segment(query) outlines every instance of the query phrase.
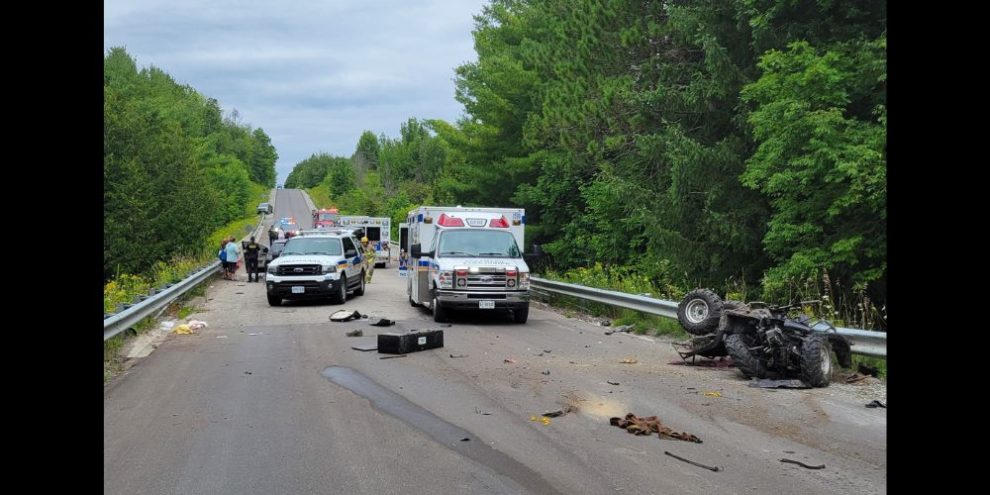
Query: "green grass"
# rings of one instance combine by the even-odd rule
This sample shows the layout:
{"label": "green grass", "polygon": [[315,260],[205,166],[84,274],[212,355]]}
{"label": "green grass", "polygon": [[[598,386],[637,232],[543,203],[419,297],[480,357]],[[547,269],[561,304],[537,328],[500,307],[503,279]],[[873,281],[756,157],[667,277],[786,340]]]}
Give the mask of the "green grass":
{"label": "green grass", "polygon": [[[166,262],[160,261],[154,264],[148,272],[136,275],[124,274],[109,282],[104,287],[104,312],[115,312],[118,305],[128,303],[136,303],[139,296],[148,295],[152,288],[163,288],[165,284],[178,282],[194,271],[215,260],[222,239],[233,236],[239,239],[250,233],[257,225],[260,219],[256,211],[257,203],[269,201],[269,188],[256,184],[251,184],[252,197],[258,199],[250,201],[245,205],[244,216],[221,227],[210,235],[199,256],[191,257],[176,257]],[[128,332],[124,332],[104,343],[104,376],[105,382],[120,371],[123,360],[119,353]],[[157,322],[150,316],[135,325],[134,331],[141,333],[153,327]],[[186,294],[181,300],[205,294],[206,287],[204,283]],[[179,318],[184,318],[197,309],[182,307],[178,310]]]}
{"label": "green grass", "polygon": [[886,382],[887,374],[886,358],[882,357],[858,355],[854,354],[852,357],[852,368],[855,370],[858,366],[859,362],[871,366],[875,367],[879,370],[878,378]]}
{"label": "green grass", "polygon": [[122,370],[122,357],[118,354],[123,345],[124,339],[124,335],[120,334],[104,342],[104,383],[106,383],[114,376]]}
{"label": "green grass", "polygon": [[333,204],[329,189],[326,187],[317,186],[305,190],[309,195],[317,209],[330,208]]}

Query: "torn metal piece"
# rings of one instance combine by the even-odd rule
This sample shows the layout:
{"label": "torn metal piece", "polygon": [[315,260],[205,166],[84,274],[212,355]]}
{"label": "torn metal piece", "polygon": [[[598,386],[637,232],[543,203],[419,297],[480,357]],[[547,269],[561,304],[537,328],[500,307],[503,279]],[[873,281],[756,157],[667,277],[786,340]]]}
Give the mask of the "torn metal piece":
{"label": "torn metal piece", "polygon": [[617,386],[621,384],[618,382],[610,381],[606,381],[608,384]]}
{"label": "torn metal piece", "polygon": [[753,379],[747,386],[757,388],[777,388],[800,389],[805,389],[812,388],[811,386],[797,379],[782,379],[778,380],[770,379],[761,379],[763,380]]}
{"label": "torn metal piece", "polygon": [[700,467],[716,472],[720,471],[720,468],[716,466],[709,466],[693,461],[684,458],[671,453],[668,451],[663,452],[669,456],[687,463]]}
{"label": "torn metal piece", "polygon": [[395,321],[385,318],[380,318],[370,323],[371,326],[376,326],[383,327],[388,326],[395,325]]}
{"label": "torn metal piece", "polygon": [[382,360],[387,359],[398,358],[402,358],[407,356],[407,354],[397,354],[399,355],[394,355],[382,356],[378,358]]}
{"label": "torn metal piece", "polygon": [[550,412],[546,412],[540,416],[551,418],[562,416],[576,410],[573,406],[568,406],[561,410]]}
{"label": "torn metal piece", "polygon": [[864,407],[871,408],[887,408],[887,406],[882,402],[878,400],[873,400],[873,401],[869,403]]}
{"label": "torn metal piece", "polygon": [[823,464],[814,466],[806,464],[800,461],[785,458],[780,460],[780,462],[785,463],[790,463],[794,464],[799,465],[808,469],[824,469],[826,466]]}

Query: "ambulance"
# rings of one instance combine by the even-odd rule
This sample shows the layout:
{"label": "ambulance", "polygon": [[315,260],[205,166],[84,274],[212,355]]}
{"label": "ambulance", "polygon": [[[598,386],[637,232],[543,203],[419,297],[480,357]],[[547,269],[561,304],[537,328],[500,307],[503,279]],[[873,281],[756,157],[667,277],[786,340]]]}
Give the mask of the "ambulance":
{"label": "ambulance", "polygon": [[469,310],[489,312],[510,311],[515,323],[525,323],[528,318],[530,293],[529,268],[523,259],[525,211],[519,208],[454,207],[425,206],[410,211],[404,224],[408,224],[409,268],[407,291],[410,305],[430,308],[436,322],[446,321],[450,310]]}
{"label": "ambulance", "polygon": [[337,220],[339,228],[350,229],[359,241],[362,237],[368,237],[370,245],[374,246],[376,251],[375,266],[382,266],[387,268],[390,255],[390,219],[386,217],[352,216],[339,216]]}

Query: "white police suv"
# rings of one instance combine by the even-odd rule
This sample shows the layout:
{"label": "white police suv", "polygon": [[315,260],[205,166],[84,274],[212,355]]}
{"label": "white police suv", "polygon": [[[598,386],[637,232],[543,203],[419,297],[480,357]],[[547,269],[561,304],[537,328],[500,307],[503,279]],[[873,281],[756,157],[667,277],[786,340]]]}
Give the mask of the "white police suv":
{"label": "white police suv", "polygon": [[268,264],[266,275],[267,298],[270,305],[279,306],[283,300],[312,299],[326,298],[336,303],[345,303],[349,291],[358,296],[363,295],[365,290],[365,276],[362,255],[358,241],[348,234],[340,232],[327,232],[294,237],[286,242],[281,255]]}

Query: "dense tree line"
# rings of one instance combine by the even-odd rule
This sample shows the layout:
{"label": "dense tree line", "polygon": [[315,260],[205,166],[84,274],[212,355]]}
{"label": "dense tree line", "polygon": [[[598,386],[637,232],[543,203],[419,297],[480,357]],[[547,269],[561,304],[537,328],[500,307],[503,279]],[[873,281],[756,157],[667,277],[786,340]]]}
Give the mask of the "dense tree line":
{"label": "dense tree line", "polygon": [[119,273],[144,274],[156,261],[167,261],[178,255],[196,255],[204,250],[206,240],[214,230],[244,215],[246,205],[252,202],[251,183],[274,188],[276,150],[263,130],[238,123],[236,113],[225,119],[216,100],[202,95],[190,86],[177,84],[165,71],[154,67],[139,70],[134,59],[122,48],[113,48],[105,55],[104,66],[104,279],[109,279]]}
{"label": "dense tree line", "polygon": [[380,188],[381,199],[364,205],[401,219],[403,207],[426,202],[527,207],[530,239],[542,245],[560,270],[593,264],[633,270],[664,286],[731,288],[773,300],[792,300],[810,290],[882,305],[886,297],[886,2],[854,0],[693,0],[672,1],[592,0],[492,0],[476,18],[474,37],[478,60],[456,68],[456,97],[466,109],[458,123],[409,119],[396,139],[364,133],[359,148],[364,169],[375,171],[379,180],[364,191]]}

